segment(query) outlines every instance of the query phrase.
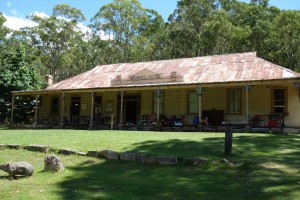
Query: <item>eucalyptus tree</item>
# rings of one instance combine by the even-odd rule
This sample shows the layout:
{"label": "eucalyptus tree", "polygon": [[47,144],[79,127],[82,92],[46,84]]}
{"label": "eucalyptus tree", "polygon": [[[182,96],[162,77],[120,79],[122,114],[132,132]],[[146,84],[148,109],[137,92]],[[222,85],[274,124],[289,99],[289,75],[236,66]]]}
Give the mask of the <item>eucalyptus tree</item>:
{"label": "eucalyptus tree", "polygon": [[251,32],[246,38],[235,45],[237,51],[257,51],[259,55],[263,58],[267,59],[266,55],[268,54],[269,49],[266,42],[269,37],[271,33],[274,22],[274,20],[278,15],[281,11],[279,9],[273,6],[269,6],[269,0],[251,0],[249,4],[242,2],[237,2],[233,8],[233,12],[230,13],[231,21],[237,26],[242,27],[246,27],[250,28]]}
{"label": "eucalyptus tree", "polygon": [[90,27],[94,30],[94,33],[98,34],[105,33],[112,47],[117,54],[117,55],[121,55],[119,62],[125,62],[132,61],[143,60],[143,54],[149,54],[148,50],[152,48],[153,41],[151,37],[155,36],[156,33],[161,30],[162,25],[163,21],[161,17],[157,12],[143,8],[138,0],[114,0],[113,2],[102,6],[96,14],[91,20],[92,23]]}
{"label": "eucalyptus tree", "polygon": [[238,1],[234,0],[179,0],[177,6],[177,8],[171,16],[170,14],[169,20],[171,29],[170,36],[171,51],[175,52],[176,56],[183,57],[201,56],[215,54],[233,52],[233,43],[243,39],[249,35],[250,31],[248,27],[242,27],[238,26],[232,22],[230,15],[232,11],[232,5],[236,5]]}
{"label": "eucalyptus tree", "polygon": [[38,24],[38,25],[31,29],[31,40],[32,44],[39,50],[39,55],[41,59],[45,66],[49,69],[49,74],[53,75],[54,81],[60,80],[67,77],[67,72],[73,67],[72,64],[71,56],[74,52],[74,48],[78,48],[79,44],[83,41],[84,35],[81,29],[79,29],[78,24],[84,20],[85,18],[81,11],[75,8],[71,8],[69,5],[63,4],[57,4],[53,9],[52,15],[48,17],[42,17],[34,14],[29,17]]}
{"label": "eucalyptus tree", "polygon": [[164,38],[163,36],[165,29],[165,22],[161,16],[156,10],[146,9],[146,14],[147,16],[140,19],[139,34],[133,38],[133,45],[131,46],[130,53],[131,61],[141,61],[158,60],[162,58],[163,51],[164,47],[163,48],[164,43],[163,42]]}
{"label": "eucalyptus tree", "polygon": [[268,55],[272,61],[278,64],[291,69],[294,70],[300,71],[300,11],[294,10],[287,10],[281,12],[275,19],[273,28],[270,36],[267,41],[269,46],[271,47],[270,51]]}
{"label": "eucalyptus tree", "polygon": [[4,18],[3,13],[0,12],[0,44],[3,44],[3,42],[5,39],[7,35],[7,34],[11,32],[10,29],[5,26],[4,25],[5,21],[6,22],[5,16]]}
{"label": "eucalyptus tree", "polygon": [[[5,52],[6,51],[5,44],[7,35],[11,32],[11,30],[5,26],[4,27],[4,22],[5,24],[6,20],[2,13],[0,11],[0,60],[2,60]],[[2,70],[2,66],[0,64],[0,70]]]}

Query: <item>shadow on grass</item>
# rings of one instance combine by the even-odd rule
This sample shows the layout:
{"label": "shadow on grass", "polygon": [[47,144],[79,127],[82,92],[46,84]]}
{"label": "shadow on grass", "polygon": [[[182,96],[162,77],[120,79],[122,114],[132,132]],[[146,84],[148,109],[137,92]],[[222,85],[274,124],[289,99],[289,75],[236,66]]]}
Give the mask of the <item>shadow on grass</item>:
{"label": "shadow on grass", "polygon": [[[299,188],[300,177],[296,170],[299,165],[299,153],[295,151],[300,147],[299,136],[283,136],[269,135],[256,137],[250,136],[240,136],[234,137],[233,155],[229,159],[246,163],[240,167],[234,166],[229,166],[216,162],[203,166],[157,166],[128,162],[102,160],[99,164],[92,161],[83,162],[80,166],[70,167],[67,169],[73,171],[77,174],[58,184],[62,190],[61,197],[65,199],[161,199],[296,199],[300,197]],[[191,157],[204,157],[212,159],[221,159],[223,155],[224,138],[219,138],[208,138],[201,142],[173,140],[165,141],[147,141],[137,144],[129,151],[136,152],[144,152],[162,155],[177,155],[178,152],[183,151],[182,155],[191,155]]]}
{"label": "shadow on grass", "polygon": [[5,176],[0,176],[0,179],[9,179],[11,178],[7,175]]}

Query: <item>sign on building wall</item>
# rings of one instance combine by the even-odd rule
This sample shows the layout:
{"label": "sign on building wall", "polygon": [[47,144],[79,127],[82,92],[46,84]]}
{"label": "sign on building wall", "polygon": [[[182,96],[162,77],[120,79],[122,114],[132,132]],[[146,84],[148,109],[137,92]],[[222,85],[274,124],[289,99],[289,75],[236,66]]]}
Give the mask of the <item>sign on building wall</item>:
{"label": "sign on building wall", "polygon": [[174,71],[172,72],[167,76],[162,73],[157,73],[150,70],[146,68],[143,69],[135,74],[131,75],[128,76],[123,78],[122,75],[117,75],[116,78],[111,81],[111,84],[114,85],[134,85],[150,83],[164,83],[179,82],[183,81],[183,77],[177,74],[178,73]]}

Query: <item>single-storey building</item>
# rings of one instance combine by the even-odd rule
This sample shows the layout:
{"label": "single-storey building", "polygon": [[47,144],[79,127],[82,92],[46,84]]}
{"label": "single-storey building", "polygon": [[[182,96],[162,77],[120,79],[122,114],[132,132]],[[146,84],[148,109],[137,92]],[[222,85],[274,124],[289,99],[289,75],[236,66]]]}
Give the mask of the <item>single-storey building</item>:
{"label": "single-storey building", "polygon": [[251,126],[272,127],[282,127],[299,126],[300,120],[300,74],[257,57],[255,52],[233,54],[166,60],[132,63],[123,63],[98,66],[86,72],[65,80],[52,84],[52,76],[47,76],[48,87],[44,89],[35,91],[16,91],[12,92],[14,98],[21,95],[32,95],[36,97],[37,104],[35,114],[34,126],[41,124],[54,124],[62,126],[75,125],[87,125],[91,128],[99,127],[120,128],[137,124],[141,126],[146,125],[167,126],[191,126],[200,124],[218,127],[227,124],[242,124]]}

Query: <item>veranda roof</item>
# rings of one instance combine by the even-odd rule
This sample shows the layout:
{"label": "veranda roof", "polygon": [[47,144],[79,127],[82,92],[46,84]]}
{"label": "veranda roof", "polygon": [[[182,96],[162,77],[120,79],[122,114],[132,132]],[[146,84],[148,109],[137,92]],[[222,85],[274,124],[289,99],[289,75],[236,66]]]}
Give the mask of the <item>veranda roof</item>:
{"label": "veranda roof", "polygon": [[[236,82],[248,82],[276,80],[296,79],[300,79],[300,74],[257,57],[255,52],[248,52],[244,53],[240,53],[221,55],[177,59],[145,62],[131,63],[125,63],[102,65],[96,67],[86,72],[62,81],[56,83],[41,91],[77,90],[109,88],[154,86],[167,85],[181,85],[204,84],[212,84]],[[172,72],[176,72],[176,76],[180,77],[180,81],[170,82],[158,82],[160,81],[153,82],[145,80],[136,84],[134,82],[123,84],[113,84],[113,82],[118,76],[123,80],[130,79],[131,76],[137,74],[143,70],[147,70],[150,72],[161,74],[161,77],[170,77]]]}

